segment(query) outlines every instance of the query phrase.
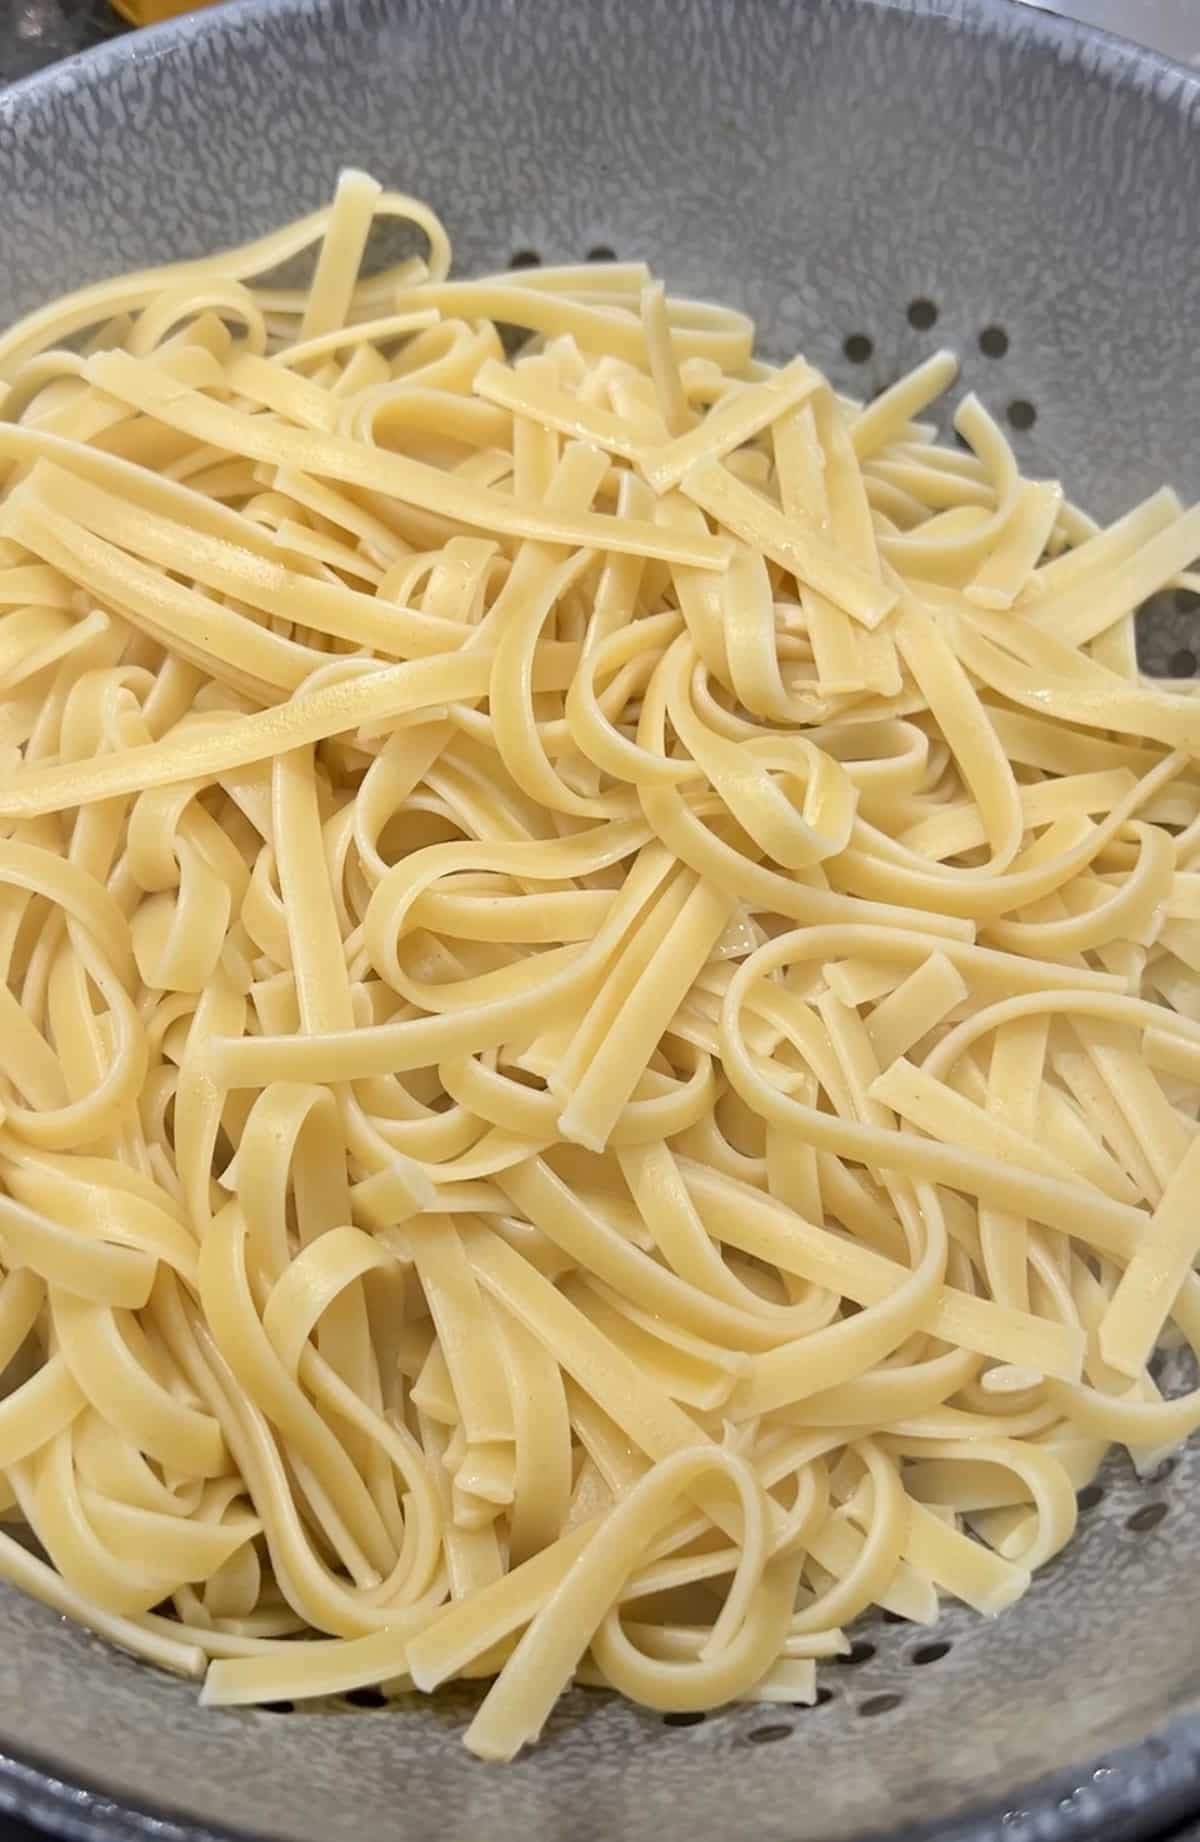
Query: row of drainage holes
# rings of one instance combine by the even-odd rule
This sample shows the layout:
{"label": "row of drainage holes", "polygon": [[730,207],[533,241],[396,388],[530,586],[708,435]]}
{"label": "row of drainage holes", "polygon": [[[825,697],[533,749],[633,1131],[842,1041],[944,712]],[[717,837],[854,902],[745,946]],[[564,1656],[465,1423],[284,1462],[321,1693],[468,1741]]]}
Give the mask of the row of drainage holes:
{"label": "row of drainage holes", "polygon": [[[510,256],[508,265],[510,270],[526,269],[541,266],[542,260],[541,252],[531,249],[519,249]],[[585,260],[589,262],[609,262],[617,260],[614,249],[604,245],[597,245],[587,251]]]}
{"label": "row of drainage holes", "polygon": [[[1125,1529],[1137,1533],[1149,1532],[1158,1526],[1168,1514],[1169,1505],[1160,1498],[1142,1505],[1125,1518]],[[1177,1469],[1179,1461],[1176,1456],[1169,1456],[1152,1471],[1139,1480],[1144,1489],[1155,1489],[1166,1483]],[[1089,1512],[1100,1504],[1105,1494],[1103,1487],[1096,1482],[1083,1487],[1077,1494],[1077,1505],[1081,1513]]]}
{"label": "row of drainage holes", "polygon": [[[1137,1533],[1148,1532],[1158,1526],[1168,1513],[1167,1503],[1157,1501],[1142,1506],[1126,1519],[1125,1528]],[[873,1695],[857,1705],[859,1717],[873,1717],[892,1711],[902,1704],[903,1697],[895,1692]],[[952,1647],[948,1641],[936,1641],[919,1646],[910,1653],[907,1660],[912,1664],[920,1666],[932,1664],[949,1654]],[[766,1743],[787,1738],[794,1731],[790,1725],[779,1723],[753,1730],[746,1736],[749,1743]],[[861,1665],[876,1655],[875,1645],[861,1641],[854,1644],[849,1652],[835,1660],[843,1667]],[[1086,1487],[1079,1494],[1079,1506],[1084,1510],[1094,1507],[1102,1499],[1103,1491],[1095,1485]],[[664,1716],[666,1724],[693,1725],[704,1719],[704,1714]],[[1174,1468],[1174,1461],[1168,1460],[1154,1475],[1154,1481],[1159,1481]],[[820,1689],[817,1698],[817,1706],[832,1699],[831,1690]],[[900,1615],[884,1611],[887,1622],[907,1623]]]}
{"label": "row of drainage holes", "polygon": [[[374,1687],[364,1687],[347,1691],[338,1697],[339,1700],[359,1709],[377,1710],[385,1708],[390,1704],[381,1689]],[[287,1714],[295,1711],[295,1704],[290,1699],[259,1704],[259,1711],[272,1714]]]}
{"label": "row of drainage holes", "polygon": [[[1159,1499],[1139,1507],[1126,1518],[1124,1528],[1135,1533],[1147,1533],[1159,1526],[1168,1513],[1168,1505]],[[943,1659],[953,1647],[948,1640],[936,1640],[916,1646],[908,1655],[907,1662],[916,1667],[928,1666]],[[388,1706],[388,1700],[379,1688],[365,1687],[344,1692],[339,1699],[357,1709],[379,1710]],[[858,1667],[874,1658],[877,1647],[866,1640],[856,1640],[847,1653],[834,1659],[838,1667]],[[859,1716],[869,1717],[887,1712],[899,1705],[902,1698],[894,1693],[870,1697],[858,1706]],[[671,1712],[662,1716],[665,1726],[686,1727],[701,1724],[707,1718],[704,1712]],[[1102,1487],[1093,1483],[1080,1490],[1077,1496],[1078,1508],[1083,1514],[1098,1506],[1104,1495]],[[1167,1459],[1144,1482],[1152,1486],[1164,1482],[1176,1467],[1177,1460]],[[785,1736],[793,1730],[789,1727],[755,1729],[747,1738],[756,1742]],[[261,1712],[282,1714],[295,1711],[291,1700],[259,1704]],[[814,1706],[825,1706],[834,1698],[831,1689],[819,1686]],[[891,1625],[909,1622],[901,1615],[884,1609],[883,1620]]]}
{"label": "row of drainage holes", "polygon": [[[1168,1505],[1161,1501],[1154,1501],[1144,1505],[1134,1511],[1125,1519],[1124,1526],[1127,1530],[1136,1533],[1147,1533],[1158,1527],[1168,1513]],[[1097,1485],[1088,1485],[1077,1494],[1078,1509],[1084,1514],[1096,1507],[1103,1498],[1104,1491]]]}
{"label": "row of drainage holes", "polygon": [[[388,1706],[387,1698],[379,1688],[365,1687],[344,1692],[338,1699],[356,1708],[375,1710]],[[907,1660],[915,1666],[927,1666],[949,1654],[952,1645],[947,1641],[936,1641],[920,1645],[911,1652]],[[847,1654],[834,1659],[837,1665],[856,1668],[876,1656],[876,1646],[864,1641],[856,1641]],[[868,1717],[885,1712],[900,1704],[901,1696],[893,1694],[883,1694],[867,1698],[858,1707],[858,1714]],[[672,1727],[687,1727],[702,1724],[708,1717],[703,1711],[681,1711],[664,1714],[662,1724]],[[277,1714],[293,1712],[295,1704],[289,1700],[259,1704],[261,1712]],[[794,1704],[807,1710],[810,1706],[823,1707],[834,1699],[833,1692],[822,1684],[817,1690],[815,1704]],[[768,1730],[759,1728],[747,1736],[751,1741],[760,1740]]]}
{"label": "row of drainage holes", "polygon": [[[948,1655],[952,1647],[949,1640],[937,1640],[921,1644],[908,1653],[906,1660],[914,1666],[926,1666],[936,1662]],[[877,1652],[874,1644],[864,1639],[853,1642],[848,1652],[833,1659],[837,1667],[858,1667],[874,1658]],[[891,1614],[897,1622],[907,1622],[898,1615]]]}
{"label": "row of drainage holes", "polygon": [[[906,311],[909,322],[917,331],[929,330],[937,323],[939,309],[934,301],[921,297],[910,302]],[[1000,325],[990,325],[980,332],[978,341],[981,352],[988,358],[999,359],[1007,353],[1009,344],[1007,332]],[[1026,431],[1036,423],[1036,407],[1027,399],[1014,399],[1007,407],[1006,414],[1011,426],[1018,431]],[[874,350],[873,342],[867,334],[853,333],[844,340],[843,350],[847,360],[855,364],[863,364],[869,360]],[[518,270],[540,266],[542,261],[540,251],[524,248],[511,253],[508,268]],[[590,262],[608,262],[616,260],[616,253],[610,246],[598,245],[587,250],[585,259]]]}
{"label": "row of drainage holes", "polygon": [[[1005,356],[1009,348],[1008,334],[1001,325],[988,325],[978,335],[979,349],[986,358],[999,359]],[[938,318],[938,306],[932,301],[921,297],[910,302],[905,315],[913,328],[922,331],[932,329]],[[1029,399],[1015,398],[1006,407],[1006,417],[1015,431],[1024,432],[1033,427],[1037,419],[1037,408]],[[843,342],[843,353],[848,361],[857,365],[865,364],[873,355],[874,343],[865,333],[851,333]]]}
{"label": "row of drainage holes", "polygon": [[[983,355],[992,359],[1004,358],[1009,348],[1009,339],[1006,329],[996,323],[981,329],[978,338],[978,346]],[[920,298],[909,303],[905,314],[909,323],[916,331],[930,330],[937,322],[939,310],[933,301]],[[843,349],[846,359],[855,364],[865,363],[872,355],[874,350],[872,338],[863,333],[851,333],[844,342]]]}
{"label": "row of drainage holes", "polygon": [[[1200,611],[1200,595],[1194,595],[1190,588],[1164,589],[1144,603],[1142,613],[1158,613],[1160,608],[1165,615],[1184,615]],[[1192,647],[1180,647],[1167,661],[1167,668],[1173,678],[1194,678],[1199,662]]]}
{"label": "row of drainage holes", "polygon": [[[1200,596],[1189,590],[1164,590],[1147,599],[1137,611],[1139,616],[1148,620],[1171,620],[1200,614]],[[1194,648],[1185,646],[1173,651],[1167,662],[1168,675],[1175,678],[1188,678],[1196,675],[1200,663]]]}
{"label": "row of drainage holes", "polygon": [[[918,298],[909,303],[906,315],[911,326],[918,331],[930,330],[936,323],[940,312],[935,302],[925,298]],[[986,357],[1001,359],[1008,352],[1009,340],[1006,330],[998,325],[990,325],[981,331],[978,337],[979,348]],[[874,346],[869,336],[855,332],[846,338],[843,348],[846,359],[855,364],[865,363],[873,354]],[[510,255],[509,268],[515,270],[540,266],[542,259],[540,252],[530,249],[521,249]],[[616,261],[616,252],[608,246],[598,245],[586,251],[586,260],[590,262]],[[1024,426],[1032,426],[1032,417]]]}
{"label": "row of drainage holes", "polygon": [[[920,331],[930,330],[938,320],[939,310],[935,302],[924,297],[911,300],[906,310],[906,317],[913,328]],[[993,324],[983,329],[978,336],[979,349],[985,356],[995,359],[1002,358],[1008,352],[1009,340],[1006,330],[1001,326]],[[855,332],[846,338],[843,349],[848,361],[858,364],[866,362],[872,355],[874,348],[870,336]],[[513,270],[540,266],[542,259],[540,252],[532,249],[521,249],[510,255],[509,266]],[[586,260],[592,262],[616,261],[616,252],[608,246],[598,245],[586,251]]]}
{"label": "row of drainage holes", "polygon": [[[869,1696],[857,1705],[856,1712],[860,1717],[871,1718],[891,1711],[900,1706],[904,1697],[898,1693],[891,1692]],[[948,1641],[939,1641],[920,1645],[909,1654],[907,1661],[916,1666],[927,1666],[948,1655],[952,1647]],[[876,1654],[875,1645],[860,1640],[851,1646],[850,1652],[833,1660],[843,1668],[858,1666],[872,1659]],[[746,1737],[749,1743],[761,1744],[787,1737],[794,1731],[791,1726],[780,1723],[752,1730]],[[708,1717],[702,1712],[681,1712],[663,1715],[664,1724],[673,1727],[686,1727],[702,1724]],[[833,1691],[821,1685],[817,1690],[815,1707],[823,1707],[834,1699]],[[811,1704],[795,1704],[798,1709],[807,1711]]]}
{"label": "row of drainage holes", "polygon": [[[856,1711],[860,1717],[871,1718],[892,1712],[902,1704],[903,1698],[899,1693],[882,1693],[867,1698],[858,1704]],[[746,1737],[747,1743],[756,1745],[780,1741],[790,1737],[795,1730],[791,1724],[774,1723],[750,1730]],[[829,1692],[825,1691],[826,1699],[832,1699]],[[821,1695],[818,1691],[818,1706],[821,1701]]]}

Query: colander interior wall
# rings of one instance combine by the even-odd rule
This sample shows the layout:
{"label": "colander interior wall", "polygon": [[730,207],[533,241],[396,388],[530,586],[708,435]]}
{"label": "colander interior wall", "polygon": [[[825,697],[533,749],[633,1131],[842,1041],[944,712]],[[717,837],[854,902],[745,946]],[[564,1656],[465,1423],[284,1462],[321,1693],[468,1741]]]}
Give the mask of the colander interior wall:
{"label": "colander interior wall", "polygon": [[[1008,424],[1025,471],[1062,476],[1069,492],[1107,517],[1170,478],[1186,496],[1200,490],[1200,382],[1193,351],[1200,224],[1200,84],[1150,57],[994,0],[326,0],[271,0],[204,15],[102,52],[0,99],[0,320],[82,280],[246,238],[325,199],[340,165],[355,163],[438,204],[468,270],[605,252],[647,256],[677,289],[726,297],[756,313],[768,354],[802,349],[846,387],[869,396],[941,343],[963,354],[963,378]],[[468,1701],[381,1708],[369,1692],[338,1708],[202,1713],[193,1689],[143,1668],[7,1590],[0,1594],[0,1799],[82,1835],[209,1836],[231,1828],[299,1842],[451,1841],[487,1833],[503,1842],[718,1842],[751,1831],[763,1842],[829,1842],[876,1833],[1035,1838],[1137,1838],[1184,1810],[1193,1793],[1200,1680],[1200,1450],[1142,1482],[1116,1463],[1084,1497],[1079,1538],[1018,1607],[993,1625],[952,1609],[932,1632],[875,1620],[843,1664],[823,1668],[817,1708],[754,1707],[667,1721],[580,1691],[561,1705],[540,1748],[506,1771],[477,1764],[460,1747]],[[1154,670],[1190,675],[1200,639],[1188,596],[1161,599],[1145,623],[1143,655]]]}

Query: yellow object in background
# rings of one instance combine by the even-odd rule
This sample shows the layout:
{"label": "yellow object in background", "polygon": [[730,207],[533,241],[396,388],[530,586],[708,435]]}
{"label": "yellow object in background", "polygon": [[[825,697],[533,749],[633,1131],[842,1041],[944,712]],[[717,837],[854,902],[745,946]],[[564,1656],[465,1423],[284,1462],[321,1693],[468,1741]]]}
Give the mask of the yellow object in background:
{"label": "yellow object in background", "polygon": [[114,9],[135,26],[147,26],[215,3],[215,0],[110,0]]}

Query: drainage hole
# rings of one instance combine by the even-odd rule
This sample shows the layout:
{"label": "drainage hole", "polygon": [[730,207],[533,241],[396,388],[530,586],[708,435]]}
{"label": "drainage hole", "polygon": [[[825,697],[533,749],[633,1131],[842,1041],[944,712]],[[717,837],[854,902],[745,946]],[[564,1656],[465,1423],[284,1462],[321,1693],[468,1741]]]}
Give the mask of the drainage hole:
{"label": "drainage hole", "polygon": [[857,1711],[860,1716],[866,1718],[878,1716],[892,1711],[902,1704],[902,1696],[895,1693],[886,1693],[870,1697],[859,1704]]}
{"label": "drainage hole", "polygon": [[1155,1502],[1145,1505],[1131,1514],[1126,1520],[1125,1527],[1129,1530],[1139,1534],[1151,1531],[1161,1523],[1168,1513],[1168,1505],[1163,1502]]}

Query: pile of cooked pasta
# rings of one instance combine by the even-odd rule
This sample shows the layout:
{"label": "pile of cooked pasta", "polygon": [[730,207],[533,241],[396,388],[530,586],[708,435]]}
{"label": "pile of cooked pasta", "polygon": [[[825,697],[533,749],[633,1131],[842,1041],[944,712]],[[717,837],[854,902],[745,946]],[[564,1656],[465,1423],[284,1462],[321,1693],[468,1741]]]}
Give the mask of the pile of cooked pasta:
{"label": "pile of cooked pasta", "polygon": [[[450,282],[447,236],[427,208],[347,172],[330,208],[238,252],[105,282],[45,308],[0,338],[0,1264],[0,1512],[37,1539],[0,1534],[1,1576],[227,1705],[494,1677],[465,1737],[483,1758],[513,1757],[573,1679],[663,1711],[814,1698],[814,1670],[870,1605],[927,1625],[944,1595],[998,1613],[1072,1535],[1078,1492],[1115,1442],[1145,1468],[1200,1423],[1200,1392],[1164,1400],[1148,1365],[1163,1340],[1199,1347],[1200,701],[1137,674],[1133,612],[1151,592],[1194,580],[1200,520],[1166,489],[1100,530],[1049,481],[1023,479],[998,425],[970,395],[954,414],[963,447],[938,446],[922,416],[956,371],[940,352],[864,409],[804,362],[762,364],[742,314],[669,298],[638,264],[591,265]],[[380,217],[416,225],[428,255],[364,278],[366,238]],[[315,244],[311,286],[277,286],[271,272]]]}

